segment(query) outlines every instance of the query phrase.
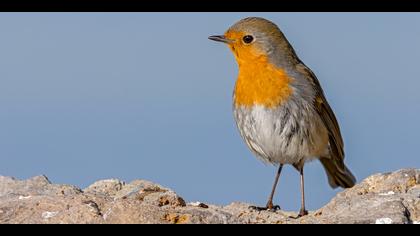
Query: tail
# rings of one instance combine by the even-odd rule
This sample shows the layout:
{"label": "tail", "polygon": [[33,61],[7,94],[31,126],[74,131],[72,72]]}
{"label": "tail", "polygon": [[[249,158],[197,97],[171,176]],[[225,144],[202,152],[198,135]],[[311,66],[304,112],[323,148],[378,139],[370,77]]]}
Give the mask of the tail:
{"label": "tail", "polygon": [[346,188],[350,188],[354,186],[356,182],[356,179],[349,169],[344,164],[343,160],[338,160],[332,157],[333,158],[321,158],[320,160],[326,172],[330,186],[333,188],[341,187]]}

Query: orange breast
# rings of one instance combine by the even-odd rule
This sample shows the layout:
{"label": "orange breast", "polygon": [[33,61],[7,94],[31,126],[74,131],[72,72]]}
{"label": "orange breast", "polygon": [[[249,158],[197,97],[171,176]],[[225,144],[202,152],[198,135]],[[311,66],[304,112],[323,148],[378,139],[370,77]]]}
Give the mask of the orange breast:
{"label": "orange breast", "polygon": [[269,63],[267,58],[263,57],[257,60],[249,61],[250,62],[242,61],[239,65],[239,74],[236,82],[234,94],[234,104],[237,106],[245,106],[262,105],[268,108],[272,108],[280,105],[289,98],[292,92],[292,88],[290,86],[291,78],[287,76],[285,71],[276,67],[270,63]]}

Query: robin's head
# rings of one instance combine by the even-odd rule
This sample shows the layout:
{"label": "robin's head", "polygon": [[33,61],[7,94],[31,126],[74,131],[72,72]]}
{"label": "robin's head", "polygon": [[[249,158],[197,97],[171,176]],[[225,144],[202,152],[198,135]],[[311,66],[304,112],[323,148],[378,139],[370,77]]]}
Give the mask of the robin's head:
{"label": "robin's head", "polygon": [[259,17],[250,17],[241,20],[236,23],[227,30],[224,35],[210,36],[209,39],[220,42],[226,43],[234,53],[235,57],[239,64],[246,62],[250,62],[262,57],[268,58],[275,64],[283,64],[278,60],[287,59],[293,59],[294,52],[289,43],[280,30],[273,22]]}

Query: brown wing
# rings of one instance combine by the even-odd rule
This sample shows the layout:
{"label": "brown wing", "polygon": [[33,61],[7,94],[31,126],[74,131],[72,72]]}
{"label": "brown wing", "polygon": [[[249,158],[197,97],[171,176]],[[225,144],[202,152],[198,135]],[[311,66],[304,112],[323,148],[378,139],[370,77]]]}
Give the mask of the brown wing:
{"label": "brown wing", "polygon": [[333,112],[323,93],[322,89],[319,84],[319,83],[315,77],[317,92],[316,99],[314,102],[315,107],[317,111],[324,123],[327,128],[330,135],[330,144],[332,149],[336,149],[338,151],[338,155],[341,160],[344,160],[344,143],[341,134],[340,128],[334,113]]}
{"label": "brown wing", "polygon": [[306,77],[312,84],[316,92],[316,97],[314,100],[314,106],[316,110],[321,118],[329,133],[330,137],[330,141],[332,141],[331,145],[335,147],[339,153],[340,159],[344,159],[344,145],[339,126],[336,117],[326,99],[324,93],[318,80],[313,72],[305,65],[302,62],[299,66],[299,69],[304,71],[307,76]]}
{"label": "brown wing", "polygon": [[340,186],[346,188],[354,186],[356,180],[354,176],[344,163],[344,145],[338,122],[331,108],[326,99],[323,91],[318,80],[313,72],[306,66],[302,62],[298,66],[299,70],[303,70],[306,76],[305,76],[312,84],[316,92],[314,103],[314,107],[321,118],[328,131],[329,135],[330,157],[321,157],[320,160],[326,170],[330,185],[334,188]]}

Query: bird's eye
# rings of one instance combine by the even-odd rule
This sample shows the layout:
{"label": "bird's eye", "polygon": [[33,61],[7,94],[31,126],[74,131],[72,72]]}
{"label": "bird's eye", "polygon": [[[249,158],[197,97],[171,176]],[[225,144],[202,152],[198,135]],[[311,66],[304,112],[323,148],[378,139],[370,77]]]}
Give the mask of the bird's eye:
{"label": "bird's eye", "polygon": [[250,35],[245,35],[242,40],[244,40],[242,41],[246,44],[250,44],[252,41],[253,43],[254,37]]}

